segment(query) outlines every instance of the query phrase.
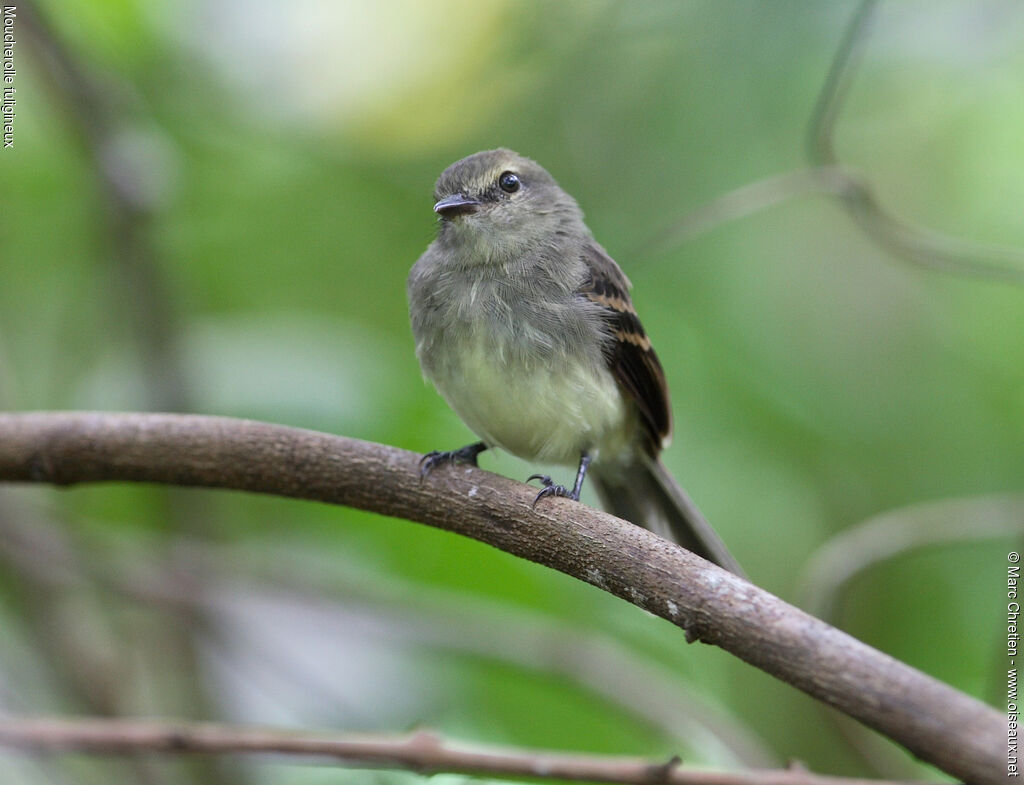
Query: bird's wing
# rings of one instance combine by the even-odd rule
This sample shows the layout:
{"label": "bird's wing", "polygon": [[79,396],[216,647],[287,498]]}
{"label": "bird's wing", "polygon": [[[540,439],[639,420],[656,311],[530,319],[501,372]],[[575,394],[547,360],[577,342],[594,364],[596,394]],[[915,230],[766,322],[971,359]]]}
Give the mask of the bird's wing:
{"label": "bird's wing", "polygon": [[637,406],[645,436],[645,445],[652,456],[658,453],[673,430],[667,385],[664,372],[632,304],[629,293],[630,283],[615,261],[596,242],[587,244],[583,257],[590,274],[580,287],[580,294],[605,309],[612,338],[606,350],[609,367],[617,381]]}

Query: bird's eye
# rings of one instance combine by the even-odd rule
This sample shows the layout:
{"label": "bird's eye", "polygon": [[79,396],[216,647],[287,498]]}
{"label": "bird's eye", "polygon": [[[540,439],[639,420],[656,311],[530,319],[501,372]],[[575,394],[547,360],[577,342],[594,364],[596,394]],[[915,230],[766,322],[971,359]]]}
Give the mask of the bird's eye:
{"label": "bird's eye", "polygon": [[507,193],[513,193],[519,190],[521,183],[520,179],[514,172],[506,171],[499,176],[498,183],[500,188]]}

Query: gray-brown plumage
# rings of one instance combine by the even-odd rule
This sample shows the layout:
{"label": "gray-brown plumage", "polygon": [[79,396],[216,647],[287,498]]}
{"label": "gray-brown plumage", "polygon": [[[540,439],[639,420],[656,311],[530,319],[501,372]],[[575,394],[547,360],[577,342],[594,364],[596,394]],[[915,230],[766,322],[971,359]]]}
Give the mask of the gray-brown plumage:
{"label": "gray-brown plumage", "polygon": [[501,148],[475,154],[448,167],[435,185],[435,210],[441,218],[438,237],[414,265],[408,280],[410,311],[418,358],[426,376],[482,441],[453,452],[430,453],[424,460],[424,474],[440,461],[475,461],[479,451],[498,446],[527,460],[579,465],[575,484],[569,489],[536,475],[546,485],[538,496],[559,495],[577,499],[588,469],[605,507],[612,513],[653,530],[734,572],[741,572],[728,550],[657,458],[673,427],[664,372],[631,302],[628,278],[592,236],[576,203],[538,163]]}

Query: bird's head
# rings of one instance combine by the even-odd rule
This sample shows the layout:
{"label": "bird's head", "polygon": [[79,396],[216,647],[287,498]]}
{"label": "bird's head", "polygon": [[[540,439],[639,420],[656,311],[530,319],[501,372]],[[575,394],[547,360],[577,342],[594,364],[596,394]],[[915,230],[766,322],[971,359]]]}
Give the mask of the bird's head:
{"label": "bird's head", "polygon": [[472,248],[488,257],[501,257],[515,254],[539,245],[554,244],[568,233],[587,232],[580,209],[573,198],[563,191],[549,173],[535,162],[507,149],[497,149],[477,153],[452,164],[439,177],[434,190],[434,210],[441,218],[440,237]]}

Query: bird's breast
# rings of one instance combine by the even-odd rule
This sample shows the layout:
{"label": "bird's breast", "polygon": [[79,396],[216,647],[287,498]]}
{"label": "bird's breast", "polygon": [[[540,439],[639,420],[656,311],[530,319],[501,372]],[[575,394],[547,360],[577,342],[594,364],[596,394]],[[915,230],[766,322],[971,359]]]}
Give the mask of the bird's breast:
{"label": "bird's breast", "polygon": [[489,445],[500,447],[524,459],[567,464],[576,463],[581,453],[628,441],[630,420],[619,387],[607,367],[602,348],[605,337],[601,326],[584,302],[571,296],[556,297],[484,283],[465,292],[459,307],[431,332],[432,340],[419,342],[421,363],[426,374],[463,421]]}

